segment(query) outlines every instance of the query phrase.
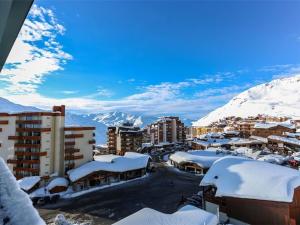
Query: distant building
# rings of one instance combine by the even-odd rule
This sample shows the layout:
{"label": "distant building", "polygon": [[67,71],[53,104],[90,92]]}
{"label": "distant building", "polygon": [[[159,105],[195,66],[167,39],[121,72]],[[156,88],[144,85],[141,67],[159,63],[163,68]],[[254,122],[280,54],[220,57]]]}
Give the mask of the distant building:
{"label": "distant building", "polygon": [[110,154],[114,154],[123,155],[127,152],[135,152],[142,146],[143,136],[143,131],[138,127],[137,127],[130,123],[123,123],[122,125],[116,126],[112,126],[108,127],[107,134],[107,140],[108,150]]}
{"label": "distant building", "polygon": [[10,168],[18,179],[23,177],[34,176],[48,177],[55,172],[60,175],[64,174],[66,170],[76,167],[88,161],[92,160],[92,154],[94,142],[94,127],[65,127],[65,106],[54,106],[52,112],[25,112],[9,114],[10,113],[0,113],[0,156],[6,160]]}
{"label": "distant building", "polygon": [[288,132],[293,133],[296,131],[295,126],[295,125],[288,123],[255,123],[253,128],[252,135],[257,136],[263,137],[265,138],[271,135],[274,135],[283,136],[285,132]]}
{"label": "distant building", "polygon": [[148,126],[148,133],[150,136],[150,140],[152,144],[168,143],[183,142],[186,138],[184,123],[177,117],[167,116],[169,117],[163,117],[161,118],[157,121]]}
{"label": "distant building", "polygon": [[252,224],[256,225],[267,224],[295,225],[300,223],[300,174],[297,170],[265,162],[238,157],[225,157],[215,162],[205,175],[200,184],[203,192],[204,205],[204,209],[211,213],[219,215],[220,223],[233,224]]}

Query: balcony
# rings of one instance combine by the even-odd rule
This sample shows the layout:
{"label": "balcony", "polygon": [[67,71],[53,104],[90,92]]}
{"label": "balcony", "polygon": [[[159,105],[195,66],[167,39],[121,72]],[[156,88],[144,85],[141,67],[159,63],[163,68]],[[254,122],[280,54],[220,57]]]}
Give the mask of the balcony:
{"label": "balcony", "polygon": [[19,132],[50,132],[51,130],[51,128],[16,128],[16,131]]}
{"label": "balcony", "polygon": [[19,151],[15,151],[15,155],[18,156],[46,156],[47,154],[47,152],[29,152]]}
{"label": "balcony", "polygon": [[82,154],[80,155],[75,155],[65,156],[65,160],[77,160],[85,158],[84,157]]}
{"label": "balcony", "polygon": [[40,164],[40,160],[24,160],[12,159],[8,159],[7,162],[9,164]]}
{"label": "balcony", "polygon": [[16,120],[16,124],[42,124],[42,120]]}
{"label": "balcony", "polygon": [[88,143],[91,144],[95,144],[97,142],[94,140],[89,140]]}
{"label": "balcony", "polygon": [[82,134],[66,134],[65,137],[66,139],[77,138],[82,138],[85,136]]}
{"label": "balcony", "polygon": [[41,136],[8,136],[8,140],[41,140]]}
{"label": "balcony", "polygon": [[80,149],[72,148],[66,148],[65,151],[65,153],[73,153],[80,152]]}
{"label": "balcony", "polygon": [[65,142],[65,146],[75,145],[75,141],[68,141],[70,142]]}
{"label": "balcony", "polygon": [[41,144],[31,144],[19,143],[15,143],[14,146],[17,147],[32,148],[40,148],[41,146]]}
{"label": "balcony", "polygon": [[10,122],[8,120],[0,120],[0,125],[6,125]]}
{"label": "balcony", "polygon": [[30,168],[18,167],[14,167],[13,170],[17,172],[22,171],[30,172],[35,173],[39,173],[39,169],[35,168]]}

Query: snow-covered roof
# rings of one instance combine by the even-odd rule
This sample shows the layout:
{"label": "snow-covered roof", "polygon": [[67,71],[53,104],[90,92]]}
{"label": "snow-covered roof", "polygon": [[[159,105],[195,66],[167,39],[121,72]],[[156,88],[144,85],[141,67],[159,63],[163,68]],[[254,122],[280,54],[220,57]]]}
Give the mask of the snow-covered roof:
{"label": "snow-covered roof", "polygon": [[272,135],[268,136],[268,139],[280,141],[282,142],[291,144],[300,146],[300,140],[299,140],[295,138],[289,138],[275,135]]}
{"label": "snow-covered roof", "polygon": [[295,127],[295,125],[290,123],[283,122],[279,122],[277,123],[255,123],[254,128],[263,129],[268,129],[278,126],[286,127],[287,128],[294,129]]}
{"label": "snow-covered roof", "polygon": [[249,137],[251,138],[249,139],[253,139],[258,140],[264,143],[268,143],[268,139],[263,137],[253,135]]}
{"label": "snow-covered roof", "polygon": [[281,165],[282,164],[283,164],[286,159],[284,156],[280,155],[272,154],[267,155],[263,156],[257,159],[260,161],[264,161],[267,162]]}
{"label": "snow-covered roof", "polygon": [[38,182],[40,182],[41,179],[40,176],[28,176],[30,177],[25,177],[19,180],[18,181],[20,188],[24,190],[25,191],[27,191],[34,187]]}
{"label": "snow-covered roof", "polygon": [[110,155],[103,155],[95,157],[95,161],[89,162],[77,168],[68,171],[69,178],[73,182],[94,172],[100,171],[121,172],[144,168],[146,167],[149,159],[149,155],[147,155],[131,152],[126,152],[124,156]]}
{"label": "snow-covered roof", "polygon": [[206,150],[197,150],[185,152],[176,152],[169,157],[171,160],[179,164],[188,162],[197,164],[199,166],[203,168],[208,168],[218,159],[225,156],[225,154],[217,149],[211,149],[213,148]]}
{"label": "snow-covered roof", "polygon": [[251,144],[258,144],[262,143],[262,141],[253,139],[239,138],[231,138],[229,142],[228,143],[228,144],[233,145]]}
{"label": "snow-covered roof", "polygon": [[200,184],[201,186],[214,185],[217,189],[215,196],[224,196],[240,198],[264,200],[284,202],[293,202],[294,189],[300,186],[300,174],[298,170],[269,163],[240,157],[233,157],[229,156],[220,159],[215,162],[203,178]]}
{"label": "snow-covered roof", "polygon": [[2,224],[4,218],[8,217],[10,221],[8,224],[19,225],[29,224],[36,225],[45,225],[45,223],[40,217],[37,211],[33,206],[31,201],[26,193],[21,190],[19,185],[15,178],[10,171],[7,166],[3,159],[0,156],[0,169],[1,173],[0,178],[0,207],[0,224]]}
{"label": "snow-covered roof", "polygon": [[47,188],[49,190],[50,190],[58,186],[67,187],[68,187],[69,183],[69,181],[65,178],[61,177],[57,177],[53,179],[48,183]]}
{"label": "snow-covered roof", "polygon": [[113,224],[114,225],[141,225],[145,224],[154,225],[218,225],[218,220],[216,215],[190,205],[186,205],[173,214],[167,214],[148,208],[144,208],[133,214]]}

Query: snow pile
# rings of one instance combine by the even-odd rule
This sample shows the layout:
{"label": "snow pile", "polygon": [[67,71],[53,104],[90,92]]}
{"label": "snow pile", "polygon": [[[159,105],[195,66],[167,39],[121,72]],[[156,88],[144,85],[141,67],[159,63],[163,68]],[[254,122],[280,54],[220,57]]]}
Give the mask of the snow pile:
{"label": "snow pile", "polygon": [[259,161],[263,161],[276,164],[281,165],[286,161],[286,158],[284,156],[273,154],[268,154],[270,155],[266,155],[258,159]]}
{"label": "snow pile", "polygon": [[217,189],[216,196],[226,196],[231,197],[253,199],[286,202],[293,202],[294,189],[300,186],[300,174],[297,170],[273,164],[255,160],[238,157],[232,157],[228,156],[216,161],[204,177],[200,184],[202,186],[214,185]]}
{"label": "snow pile", "polygon": [[66,220],[64,215],[63,214],[59,214],[55,217],[54,224],[57,225],[73,225],[73,223],[71,223]]}
{"label": "snow pile", "polygon": [[147,155],[140,154],[138,153],[126,152],[124,156],[122,156],[112,155],[95,157],[95,161],[90,162],[83,165],[77,168],[68,171],[69,178],[73,182],[94,172],[100,171],[117,172],[122,172],[139,169],[144,168],[146,168],[150,157]]}
{"label": "snow pile", "polygon": [[[9,218],[7,225],[38,225],[45,225],[45,223],[40,217],[38,213],[33,206],[31,201],[26,193],[21,190],[18,183],[13,175],[12,175],[3,159],[0,157],[0,206],[0,215],[5,218]],[[0,217],[0,221],[3,221],[3,218]]]}
{"label": "snow pile", "polygon": [[247,90],[238,95],[231,100],[225,105],[217,109],[210,113],[206,116],[193,123],[194,126],[206,126],[223,118],[231,116],[235,116],[245,118],[249,116],[256,116],[262,113],[272,116],[285,116],[295,118],[299,117],[300,113],[300,100],[298,96],[300,95],[300,74],[293,77],[277,79],[265,84],[258,85]]}
{"label": "snow pile", "polygon": [[18,181],[20,188],[24,190],[24,191],[28,191],[36,185],[41,180],[40,176],[31,176],[29,177],[25,177],[19,180]]}
{"label": "snow pile", "polygon": [[216,215],[210,213],[203,210],[190,205],[188,205],[183,207],[175,213],[171,214],[167,214],[148,208],[144,208],[133,214],[113,224],[114,225],[141,225],[145,224],[154,225],[218,225],[218,220]]}
{"label": "snow pile", "polygon": [[225,155],[224,153],[219,151],[216,149],[211,149],[209,150],[199,150],[184,152],[178,151],[180,152],[176,152],[169,157],[171,160],[179,164],[188,162],[197,164],[199,166],[203,168],[209,168],[214,162],[222,157],[226,156]]}

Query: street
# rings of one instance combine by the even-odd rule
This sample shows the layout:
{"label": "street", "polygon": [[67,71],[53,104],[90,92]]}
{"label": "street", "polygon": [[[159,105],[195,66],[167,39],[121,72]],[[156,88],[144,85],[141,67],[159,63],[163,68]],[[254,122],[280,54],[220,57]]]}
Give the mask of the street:
{"label": "street", "polygon": [[77,219],[86,217],[93,224],[100,224],[107,225],[119,220],[145,207],[149,207],[165,213],[172,213],[176,211],[183,197],[188,197],[198,192],[201,177],[191,174],[177,171],[173,168],[166,167],[163,163],[157,163],[155,172],[150,174],[149,176],[140,180],[134,181],[124,184],[86,194],[76,198],[61,200],[56,205],[46,205],[43,209],[39,209],[41,216],[47,221],[51,221],[57,213],[66,213],[66,216],[71,215]]}

